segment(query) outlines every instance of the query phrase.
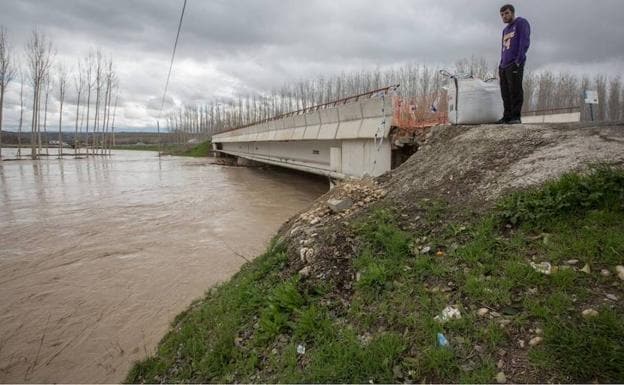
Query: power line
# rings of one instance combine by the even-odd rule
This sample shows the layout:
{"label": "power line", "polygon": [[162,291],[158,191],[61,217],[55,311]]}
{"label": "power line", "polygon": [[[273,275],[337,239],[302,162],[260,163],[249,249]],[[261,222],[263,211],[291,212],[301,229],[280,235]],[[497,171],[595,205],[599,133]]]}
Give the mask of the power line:
{"label": "power line", "polygon": [[184,15],[187,2],[187,0],[184,1],[180,17],[175,41],[172,52],[170,66],[165,86],[161,103],[161,107],[159,113],[159,120],[163,109],[171,74],[178,42],[182,25]]}

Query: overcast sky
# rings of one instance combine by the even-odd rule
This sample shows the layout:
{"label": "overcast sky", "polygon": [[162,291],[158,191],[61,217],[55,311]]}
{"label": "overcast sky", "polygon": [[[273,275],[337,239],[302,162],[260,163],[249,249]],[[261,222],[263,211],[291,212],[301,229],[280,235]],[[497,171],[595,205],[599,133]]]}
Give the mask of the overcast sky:
{"label": "overcast sky", "polygon": [[[439,68],[448,67],[458,59],[483,56],[494,64],[498,59],[500,34],[503,27],[498,11],[503,2],[487,0],[213,0],[188,0],[186,12],[168,94],[174,103],[200,103],[217,97],[271,89],[289,81],[348,71],[413,63],[428,64]],[[169,66],[169,62],[183,0],[0,0],[0,24],[7,28],[14,53],[21,55],[34,27],[51,38],[57,53],[54,60],[73,66],[92,49],[100,48],[106,56],[112,56],[120,78],[122,97],[116,127],[140,129],[154,127]],[[624,23],[621,19],[623,0],[523,0],[516,3],[516,14],[528,19],[532,27],[532,45],[528,55],[527,70],[553,69],[592,74],[603,73],[612,76],[624,73]],[[15,127],[19,114],[19,85],[14,82],[5,101],[5,127]],[[59,110],[55,102],[49,106],[52,114]],[[65,119],[74,119],[70,106]]]}

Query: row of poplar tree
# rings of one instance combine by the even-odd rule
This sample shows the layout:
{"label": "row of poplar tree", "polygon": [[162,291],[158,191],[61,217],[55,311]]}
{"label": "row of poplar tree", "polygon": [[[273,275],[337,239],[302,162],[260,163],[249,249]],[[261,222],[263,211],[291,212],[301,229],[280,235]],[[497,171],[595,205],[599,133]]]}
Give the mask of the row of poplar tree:
{"label": "row of poplar tree", "polygon": [[[21,55],[15,55],[9,46],[7,30],[0,25],[0,132],[2,128],[5,91],[15,79],[20,85],[20,114],[17,137],[18,143],[17,156],[22,157],[22,132],[30,129],[30,157],[34,159],[49,155],[49,141],[48,126],[52,132],[52,125],[48,125],[48,105],[52,95],[56,97],[59,109],[58,118],[58,140],[54,141],[58,157],[68,154],[78,155],[81,147],[85,151],[82,155],[100,155],[109,153],[114,141],[114,122],[119,93],[119,81],[114,69],[112,58],[106,58],[101,51],[91,52],[71,69],[64,64],[55,62],[56,52],[52,41],[44,34],[36,30],[33,31]],[[74,90],[71,107],[75,109],[74,133],[71,153],[63,153],[64,142],[62,133],[63,119],[63,110],[68,90]],[[31,103],[31,115],[30,122],[25,122],[24,113],[27,102]],[[25,101],[25,87],[30,87],[31,100]],[[0,134],[0,158],[2,144]],[[44,138],[42,142],[42,130]]]}
{"label": "row of poplar tree", "polygon": [[[445,90],[448,78],[440,74],[439,70],[427,65],[407,64],[398,67],[355,72],[291,82],[266,93],[253,93],[227,98],[216,99],[206,104],[185,104],[170,113],[167,118],[167,125],[172,132],[209,135],[294,111],[300,110],[396,84],[400,85],[398,91],[400,95],[414,105],[417,114],[445,105],[441,99],[446,98]],[[536,73],[526,73],[524,79],[524,112],[537,111],[551,111],[561,109],[581,111],[583,120],[590,119],[584,101],[584,90],[596,90],[601,101],[595,108],[593,119],[603,121],[624,119],[624,91],[619,75],[609,78],[603,75],[583,76],[565,72],[557,73],[547,71]],[[452,73],[471,75],[483,79],[493,78],[496,71],[496,65],[489,65],[483,57],[459,60],[454,66]]]}

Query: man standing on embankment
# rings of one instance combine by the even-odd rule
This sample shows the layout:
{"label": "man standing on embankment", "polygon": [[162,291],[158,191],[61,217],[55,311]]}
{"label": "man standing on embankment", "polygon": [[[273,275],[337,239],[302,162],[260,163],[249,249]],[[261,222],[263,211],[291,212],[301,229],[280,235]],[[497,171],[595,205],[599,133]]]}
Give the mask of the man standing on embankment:
{"label": "man standing on embankment", "polygon": [[521,123],[521,113],[523,102],[523,87],[522,89],[524,67],[526,60],[526,54],[530,45],[530,27],[529,23],[526,19],[519,17],[515,17],[515,10],[513,5],[508,4],[500,7],[500,14],[503,22],[507,24],[502,33],[502,40],[501,59],[499,67],[499,74],[501,91],[504,107],[504,116],[496,123],[503,124],[517,124]]}

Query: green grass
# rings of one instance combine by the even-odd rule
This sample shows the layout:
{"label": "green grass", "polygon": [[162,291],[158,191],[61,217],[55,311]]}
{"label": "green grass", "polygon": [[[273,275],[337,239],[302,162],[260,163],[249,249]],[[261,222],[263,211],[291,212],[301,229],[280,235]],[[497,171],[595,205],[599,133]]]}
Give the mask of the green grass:
{"label": "green grass", "polygon": [[209,140],[189,148],[185,145],[173,144],[162,144],[160,145],[156,144],[134,145],[119,145],[115,146],[115,149],[122,150],[151,151],[160,151],[164,154],[178,156],[201,157],[209,156],[212,150],[212,142]]}
{"label": "green grass", "polygon": [[[360,246],[351,264],[358,277],[345,307],[336,297],[336,288],[331,281],[309,281],[285,273],[289,258],[284,245],[276,243],[232,278],[176,318],[169,333],[162,340],[155,354],[136,364],[128,375],[127,382],[407,382],[495,382],[498,360],[523,364],[526,375],[508,380],[531,382],[621,382],[624,378],[624,310],[621,303],[605,300],[607,292],[624,299],[624,289],[615,274],[603,278],[599,269],[614,270],[615,265],[624,263],[624,171],[600,167],[584,175],[569,174],[540,188],[513,194],[501,200],[495,210],[473,223],[444,222],[447,217],[457,218],[456,208],[432,200],[423,204],[429,227],[414,233],[405,232],[393,208],[375,209],[350,227]],[[576,269],[561,268],[548,275],[534,271],[529,262],[549,261],[558,268],[571,258],[580,260]],[[463,318],[440,324],[433,319],[448,305],[458,306]],[[530,341],[538,327],[543,330],[543,343],[534,347],[518,348],[518,340]],[[493,318],[477,316],[477,308],[486,307],[501,315]],[[599,311],[597,318],[584,319],[580,313],[589,306]],[[437,347],[436,333],[444,333],[451,346]],[[590,275],[578,270],[587,262],[593,269]],[[433,247],[429,254],[414,253],[426,245]],[[296,353],[299,345],[305,346],[305,354]]]}
{"label": "green grass", "polygon": [[171,155],[179,156],[200,157],[204,157],[209,156],[212,150],[212,144],[210,140],[208,140],[197,145],[191,148],[178,147],[171,149],[167,150],[163,150],[166,154]]}

